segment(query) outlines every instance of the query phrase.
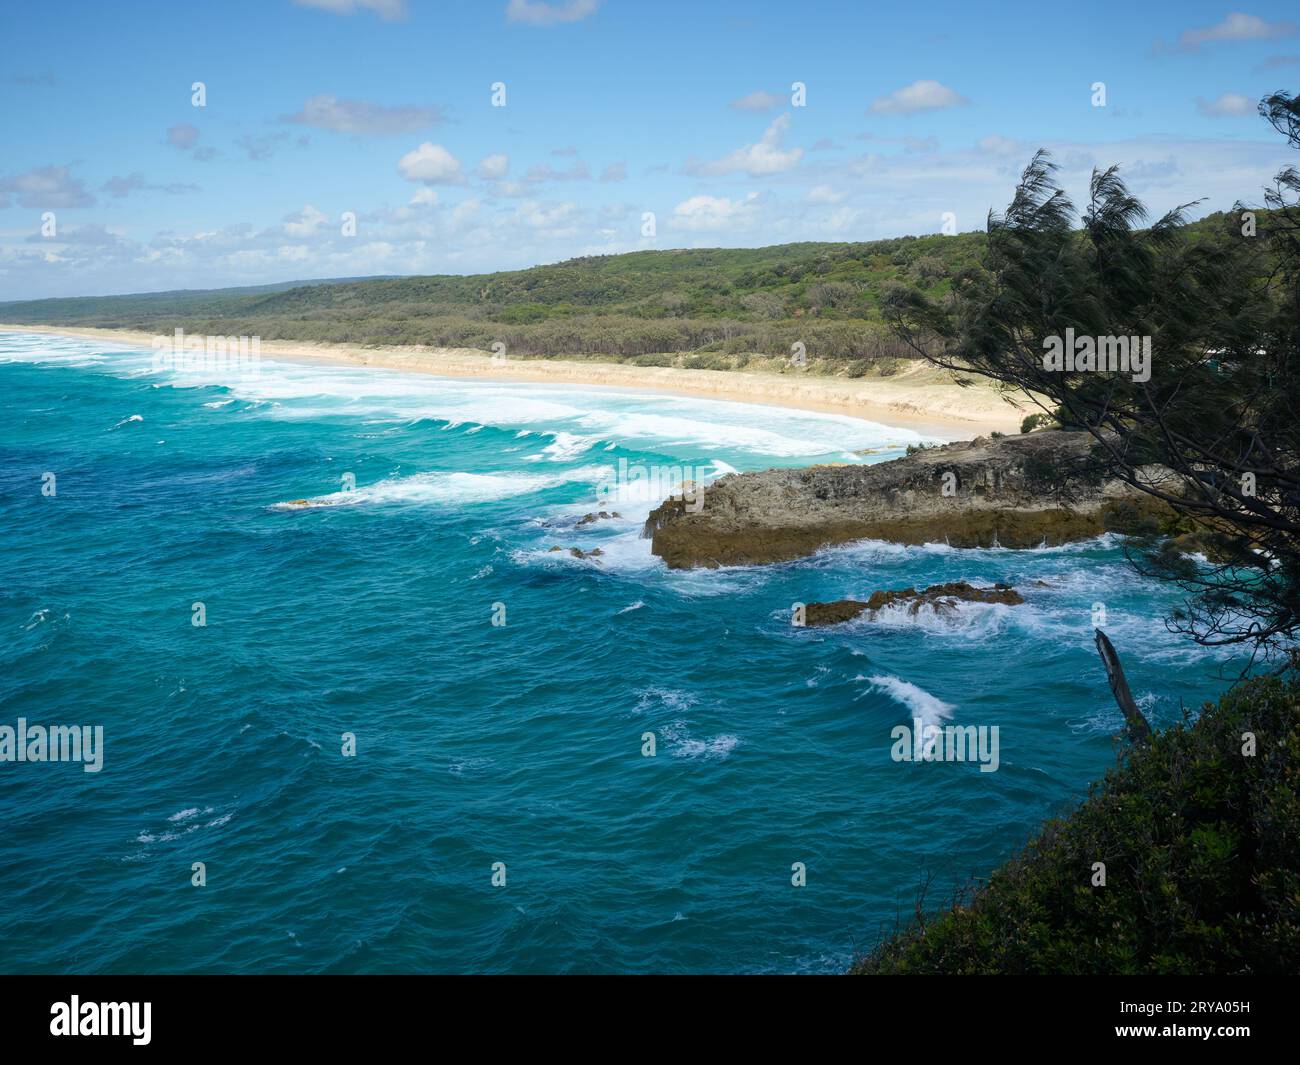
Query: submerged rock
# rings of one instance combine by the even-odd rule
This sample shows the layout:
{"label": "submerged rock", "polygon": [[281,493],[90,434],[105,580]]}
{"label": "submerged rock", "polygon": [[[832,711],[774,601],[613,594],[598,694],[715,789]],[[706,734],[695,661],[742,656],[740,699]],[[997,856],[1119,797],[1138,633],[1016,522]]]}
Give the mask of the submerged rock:
{"label": "submerged rock", "polygon": [[1171,537],[1166,546],[1166,550],[1173,551],[1183,556],[1194,555],[1202,556],[1212,564],[1220,566],[1254,567],[1260,565],[1260,557],[1254,553],[1249,542],[1239,537],[1234,537],[1212,529],[1198,529]]}
{"label": "submerged rock", "polygon": [[810,627],[837,624],[851,620],[867,609],[867,603],[855,600],[846,599],[824,603],[812,602],[805,605],[805,625]]}
{"label": "submerged rock", "polygon": [[[803,557],[829,545],[864,539],[880,539],[904,544],[947,543],[955,547],[1031,548],[1091,538],[1108,531],[1131,533],[1162,531],[1174,517],[1171,507],[1106,475],[1090,433],[1050,429],[1016,437],[975,440],[919,450],[905,457],[872,465],[823,466],[728,475],[709,485],[701,506],[688,509],[682,499],[670,499],[651,512],[642,533],[652,539],[652,551],[673,568],[760,564]],[[1152,481],[1166,472],[1155,466],[1142,471]]]}
{"label": "submerged rock", "polygon": [[600,511],[595,513],[589,512],[576,522],[575,527],[580,527],[597,522],[599,520],[618,519],[623,516],[617,511],[613,512]]}
{"label": "submerged rock", "polygon": [[911,588],[898,591],[876,591],[870,598],[867,605],[870,610],[878,610],[895,603],[912,601],[911,613],[916,613],[919,606],[925,603],[936,603],[946,601],[959,601],[1013,605],[1024,604],[1024,598],[1011,586],[1000,582],[990,587],[980,588],[963,581],[956,581],[930,586],[919,592]]}
{"label": "submerged rock", "polygon": [[923,608],[929,607],[936,615],[950,616],[960,602],[968,602],[1019,605],[1024,603],[1023,597],[1011,586],[1001,583],[986,588],[976,587],[962,580],[930,586],[921,591],[911,588],[899,590],[881,590],[873,593],[866,602],[846,599],[825,603],[807,603],[805,610],[805,625],[810,626],[837,624],[850,620],[867,611],[873,618],[880,610],[897,605],[906,607],[909,614],[916,617]]}
{"label": "submerged rock", "polygon": [[[571,556],[581,559],[588,559],[603,556],[605,552],[600,548],[595,548],[589,551],[585,551],[577,547],[569,547],[567,550]],[[558,545],[550,547],[549,552],[561,552],[567,549]]]}

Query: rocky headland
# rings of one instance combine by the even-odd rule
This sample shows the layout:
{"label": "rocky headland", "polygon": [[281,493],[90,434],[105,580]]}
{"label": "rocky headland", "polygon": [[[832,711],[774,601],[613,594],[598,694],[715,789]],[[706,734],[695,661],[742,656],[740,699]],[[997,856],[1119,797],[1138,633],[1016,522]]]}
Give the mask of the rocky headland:
{"label": "rocky headland", "polygon": [[[829,465],[728,475],[708,485],[701,505],[688,506],[683,499],[669,499],[649,514],[643,534],[652,539],[652,552],[674,568],[772,563],[806,556],[824,547],[862,539],[877,539],[905,544],[945,542],[955,547],[1029,548],[1088,539],[1108,531],[1135,533],[1170,531],[1175,512],[1162,502],[1106,475],[1092,435],[1082,431],[1048,430],[1013,437],[985,438],[922,449],[899,459],[871,465]],[[1151,466],[1142,475],[1159,482],[1167,472]]]}

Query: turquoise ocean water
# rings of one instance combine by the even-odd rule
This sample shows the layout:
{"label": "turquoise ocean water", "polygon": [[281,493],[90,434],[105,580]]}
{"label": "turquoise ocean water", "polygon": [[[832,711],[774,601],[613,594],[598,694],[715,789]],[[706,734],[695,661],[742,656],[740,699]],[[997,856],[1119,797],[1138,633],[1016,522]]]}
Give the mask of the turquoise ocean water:
{"label": "turquoise ocean water", "polygon": [[[1091,641],[1096,603],[1152,722],[1166,725],[1223,688],[1226,663],[1163,630],[1175,595],[1135,576],[1112,537],[1059,549],[960,551],[861,543],[767,569],[668,572],[639,534],[652,500],[596,501],[618,463],[731,470],[894,458],[916,434],[850,418],[654,395],[263,361],[256,376],[155,373],[150,352],[87,340],[0,333],[0,723],[103,725],[104,766],[92,775],[76,764],[0,763],[0,972],[660,971],[824,972],[840,970],[912,907],[919,882],[932,876],[935,901],[968,875],[984,876],[1113,764],[1117,712]],[[1028,599],[1022,607],[968,605],[956,620],[896,616],[819,631],[791,627],[790,605],[954,579],[1013,582]],[[1000,767],[891,761],[890,729],[921,719],[1000,727]],[[582,514],[605,507],[623,517],[577,527]],[[192,863],[206,863],[207,886],[191,886]],[[603,550],[583,561],[550,546]],[[794,862],[805,863],[807,886],[791,885]],[[342,756],[342,733],[356,736],[356,757]],[[643,733],[656,735],[657,755],[642,756]],[[41,495],[44,473],[55,473],[57,495]]]}

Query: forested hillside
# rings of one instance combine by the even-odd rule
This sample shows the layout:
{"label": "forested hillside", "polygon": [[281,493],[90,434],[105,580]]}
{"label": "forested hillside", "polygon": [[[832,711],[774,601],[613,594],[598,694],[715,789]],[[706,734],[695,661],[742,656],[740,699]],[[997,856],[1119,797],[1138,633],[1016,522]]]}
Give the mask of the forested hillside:
{"label": "forested hillside", "polygon": [[[786,358],[796,342],[805,345],[809,370],[855,376],[873,369],[887,373],[909,353],[882,322],[879,310],[883,292],[901,284],[941,298],[960,273],[979,270],[986,242],[983,232],[952,236],[905,237],[864,243],[800,243],[752,249],[703,249],[648,251],[582,258],[523,270],[465,276],[447,275],[303,283],[253,288],[0,303],[0,322],[168,331],[178,325],[192,332],[258,335],[264,339],[363,344],[404,344],[489,349],[504,342],[511,357],[584,356],[648,364],[727,369]],[[1211,240],[1228,220],[1216,214],[1188,228]]]}

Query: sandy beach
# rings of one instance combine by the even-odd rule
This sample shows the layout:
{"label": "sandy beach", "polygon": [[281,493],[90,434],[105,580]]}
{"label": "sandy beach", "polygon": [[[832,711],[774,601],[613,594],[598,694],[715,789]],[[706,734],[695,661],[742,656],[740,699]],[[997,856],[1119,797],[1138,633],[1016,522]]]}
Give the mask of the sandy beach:
{"label": "sandy beach", "polygon": [[[499,359],[479,350],[392,346],[352,346],[289,341],[263,341],[261,357],[294,361],[318,361],[376,367],[444,376],[644,391],[844,414],[948,440],[967,439],[995,431],[1017,434],[1023,417],[1039,409],[1023,394],[1013,401],[984,383],[961,388],[947,373],[917,360],[889,377],[835,378],[761,372],[697,370],[558,359]],[[50,334],[91,338],[150,348],[154,334],[132,330],[0,324],[0,331]]]}

